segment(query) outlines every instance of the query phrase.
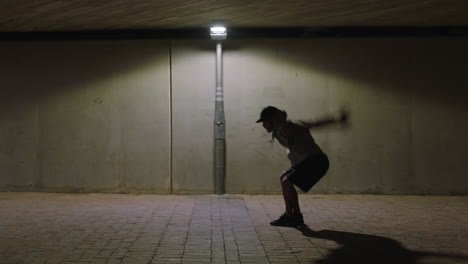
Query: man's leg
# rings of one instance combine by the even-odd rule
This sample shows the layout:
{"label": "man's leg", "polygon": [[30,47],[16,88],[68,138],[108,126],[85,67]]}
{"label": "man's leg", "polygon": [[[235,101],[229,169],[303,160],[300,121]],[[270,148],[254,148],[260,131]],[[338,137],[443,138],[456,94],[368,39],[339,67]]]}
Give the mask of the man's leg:
{"label": "man's leg", "polygon": [[285,203],[285,213],[278,219],[271,222],[270,224],[276,226],[287,226],[291,227],[296,226],[303,224],[303,220],[300,211],[297,192],[294,187],[292,183],[287,179],[290,172],[286,172],[281,175],[280,180],[282,188],[282,192]]}
{"label": "man's leg", "polygon": [[286,203],[287,204],[289,205],[290,211],[287,212],[288,218],[288,222],[289,226],[299,226],[303,224],[304,224],[303,216],[300,210],[298,198],[298,194],[295,188],[291,182],[289,181],[287,176],[282,179],[282,182],[281,182]]}
{"label": "man's leg", "polygon": [[281,183],[282,187],[283,195],[285,199],[286,209],[286,213],[289,215],[295,214],[299,214],[301,213],[298,199],[298,194],[292,183],[288,180],[286,175],[286,177],[282,177]]}
{"label": "man's leg", "polygon": [[289,189],[284,182],[288,174],[288,172],[284,172],[280,177],[280,181],[282,188],[282,192],[285,204],[285,213],[276,220],[273,220],[273,221],[269,223],[274,226],[293,226],[293,225],[290,220],[291,216],[293,213],[293,208],[291,202],[291,198],[289,197],[290,193]]}
{"label": "man's leg", "polygon": [[293,207],[291,203],[290,193],[290,189],[288,185],[289,181],[286,179],[288,175],[286,171],[285,173],[282,174],[280,178],[280,182],[282,187],[282,192],[285,203],[285,214],[287,215],[291,215],[293,212]]}

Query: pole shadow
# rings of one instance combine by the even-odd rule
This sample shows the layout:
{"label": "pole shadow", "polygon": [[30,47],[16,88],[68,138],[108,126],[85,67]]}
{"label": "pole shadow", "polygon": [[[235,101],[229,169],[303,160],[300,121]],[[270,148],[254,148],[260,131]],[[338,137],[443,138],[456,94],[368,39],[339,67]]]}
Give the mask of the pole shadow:
{"label": "pole shadow", "polygon": [[308,226],[304,225],[297,229],[305,236],[313,238],[324,239],[334,241],[340,245],[338,248],[330,250],[329,254],[315,263],[322,264],[341,264],[348,263],[373,264],[377,263],[382,264],[415,264],[420,263],[421,258],[429,257],[433,258],[437,258],[437,262],[430,263],[468,263],[468,256],[463,255],[439,253],[423,251],[415,251],[406,249],[400,242],[389,238],[374,235],[362,234],[332,230],[313,231]]}

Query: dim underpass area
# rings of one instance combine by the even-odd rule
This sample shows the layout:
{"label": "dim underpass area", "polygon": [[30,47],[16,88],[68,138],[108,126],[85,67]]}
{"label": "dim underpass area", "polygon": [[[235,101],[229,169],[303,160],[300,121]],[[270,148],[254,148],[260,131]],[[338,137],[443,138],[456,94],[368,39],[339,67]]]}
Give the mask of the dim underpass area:
{"label": "dim underpass area", "polygon": [[279,195],[171,195],[36,193],[0,192],[0,263],[64,263],[68,264],[89,263],[131,264],[164,263],[305,263],[468,263],[468,196],[407,196],[385,195],[300,195],[300,202],[306,225],[299,228],[278,227],[270,226],[269,222],[281,215],[284,210],[283,198]]}

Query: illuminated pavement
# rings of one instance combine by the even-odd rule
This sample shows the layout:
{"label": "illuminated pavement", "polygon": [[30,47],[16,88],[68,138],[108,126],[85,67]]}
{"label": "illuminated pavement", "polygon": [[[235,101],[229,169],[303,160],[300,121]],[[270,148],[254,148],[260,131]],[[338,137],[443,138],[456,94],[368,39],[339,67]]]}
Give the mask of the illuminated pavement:
{"label": "illuminated pavement", "polygon": [[270,227],[269,222],[279,216],[283,209],[283,197],[276,195],[261,196],[241,195],[216,196],[212,195],[183,196],[179,195],[70,194],[32,193],[0,193],[0,263],[126,263],[130,264],[153,263],[318,263],[468,263],[468,197],[341,195],[301,195],[300,200],[307,227],[301,229]]}

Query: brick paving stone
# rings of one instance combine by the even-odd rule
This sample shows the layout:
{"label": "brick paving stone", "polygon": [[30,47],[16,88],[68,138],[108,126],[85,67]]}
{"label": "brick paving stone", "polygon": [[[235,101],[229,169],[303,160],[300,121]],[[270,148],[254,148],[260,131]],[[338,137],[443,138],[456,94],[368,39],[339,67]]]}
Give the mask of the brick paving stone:
{"label": "brick paving stone", "polygon": [[151,263],[152,260],[149,258],[124,258],[121,263],[122,264],[146,264]]}
{"label": "brick paving stone", "polygon": [[[468,264],[468,259],[462,250],[457,250],[468,242],[460,238],[457,233],[466,234],[468,230],[468,221],[462,221],[467,217],[468,209],[466,204],[468,197],[391,196],[355,195],[300,195],[300,200],[305,220],[310,232],[306,232],[290,228],[276,227],[269,227],[265,224],[278,217],[284,210],[280,196],[243,196],[271,264],[279,259],[282,254],[281,247],[285,247],[288,251],[301,250],[293,254],[300,263],[340,263],[339,253],[346,256],[346,263],[353,263],[353,252],[363,255],[377,247],[381,247],[389,251],[379,255],[367,253],[377,262],[389,261],[401,252],[415,258],[416,263],[425,263],[431,254],[438,254],[437,263],[453,263],[453,261],[461,261]],[[362,259],[354,259],[356,263],[364,263]],[[454,258],[456,254],[463,255],[460,259]],[[365,263],[372,262],[368,258]],[[278,239],[279,233],[282,239]]]}
{"label": "brick paving stone", "polygon": [[2,192],[0,196],[0,206],[2,213],[0,220],[0,264],[42,263],[46,264],[67,263],[109,264],[168,263],[211,263],[234,264],[257,263],[397,263],[427,264],[432,263],[468,263],[468,196],[401,196],[349,195],[300,195],[300,201],[306,224],[302,229],[269,226],[269,222],[281,215],[284,209],[282,197],[277,195],[256,196],[252,195],[195,195],[191,196],[173,195],[72,194],[40,193],[18,193]]}
{"label": "brick paving stone", "polygon": [[120,264],[122,261],[122,259],[108,259],[106,263],[107,264]]}

